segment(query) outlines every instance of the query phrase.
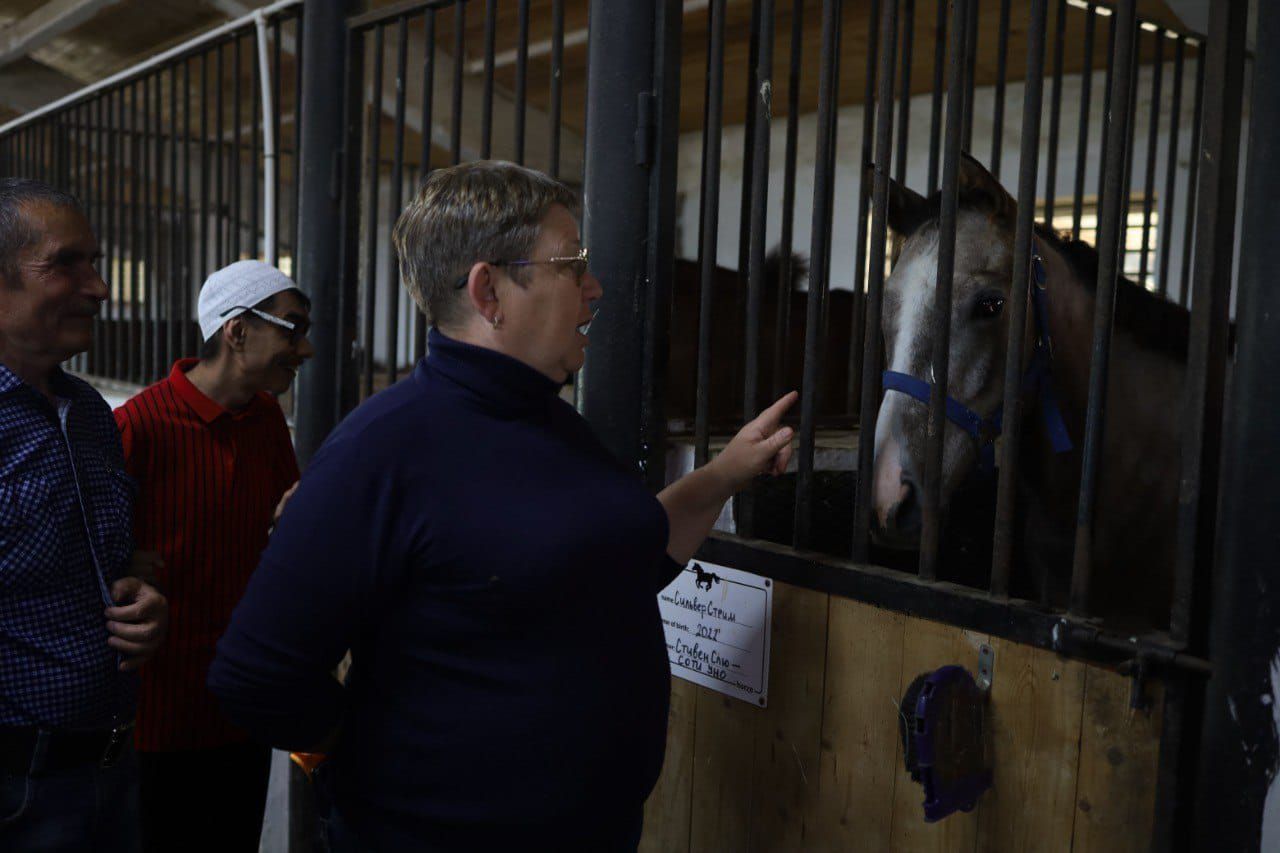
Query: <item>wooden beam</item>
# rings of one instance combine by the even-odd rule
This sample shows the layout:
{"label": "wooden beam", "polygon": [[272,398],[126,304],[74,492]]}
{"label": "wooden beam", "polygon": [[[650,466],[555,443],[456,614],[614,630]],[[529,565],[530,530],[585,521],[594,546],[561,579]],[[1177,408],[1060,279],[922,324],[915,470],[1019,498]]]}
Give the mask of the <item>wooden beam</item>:
{"label": "wooden beam", "polygon": [[113,4],[119,0],[51,0],[33,12],[0,31],[0,67],[28,54],[90,19],[102,9]]}

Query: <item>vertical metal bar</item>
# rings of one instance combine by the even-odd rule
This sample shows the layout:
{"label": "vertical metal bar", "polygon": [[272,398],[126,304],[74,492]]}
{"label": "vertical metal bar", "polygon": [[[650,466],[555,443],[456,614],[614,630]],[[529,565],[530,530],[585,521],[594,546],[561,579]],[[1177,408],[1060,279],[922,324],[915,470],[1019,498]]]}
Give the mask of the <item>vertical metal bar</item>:
{"label": "vertical metal bar", "polygon": [[1004,121],[1006,94],[1006,86],[1011,7],[1011,0],[1001,0],[999,23],[997,65],[997,76],[994,97],[992,153],[990,163],[990,173],[999,180],[1004,141]]}
{"label": "vertical metal bar", "polygon": [[[276,259],[276,263],[280,264],[280,221],[281,211],[284,206],[280,190],[282,166],[279,150],[284,148],[281,134],[282,118],[284,107],[282,100],[282,44],[280,19],[276,18],[271,25],[272,53],[272,101],[275,107],[272,114],[273,128],[273,136],[278,147],[277,166],[272,173],[272,196],[277,200],[274,209],[274,219],[272,223],[273,243],[267,249],[269,256]],[[297,107],[295,103],[294,122],[298,122]]]}
{"label": "vertical metal bar", "polygon": [[120,145],[119,129],[122,123],[117,107],[123,91],[122,87],[106,91],[106,162],[105,191],[107,243],[105,265],[110,293],[104,332],[103,374],[112,378],[119,378],[116,354],[117,316],[122,316],[122,278],[118,269],[120,237],[116,229],[118,209],[117,195],[121,178],[118,165],[123,155]]}
{"label": "vertical metal bar", "polygon": [[[753,205],[751,210],[745,336],[744,418],[753,418],[760,406],[760,346],[768,196],[768,177],[772,104],[771,99],[773,71],[774,0],[761,0],[755,77],[759,82],[754,126],[750,129],[754,135],[752,171]],[[749,490],[739,497],[738,518],[742,530],[749,536],[754,529],[754,495]]]}
{"label": "vertical metal bar", "polygon": [[494,69],[496,30],[497,0],[486,0],[485,13],[484,48],[484,72],[481,120],[481,146],[480,153],[481,159],[490,159],[492,149],[492,130],[494,83]]}
{"label": "vertical metal bar", "polygon": [[[752,0],[752,11],[747,60],[747,74],[746,108],[743,137],[742,186],[739,224],[738,261],[737,269],[740,283],[745,286],[749,255],[749,244],[754,153],[754,134],[749,131],[754,127],[760,81],[756,79],[756,62],[759,50],[760,0]],[[737,305],[742,306],[741,289],[736,297]]]}
{"label": "vertical metal bar", "polygon": [[[861,168],[858,175],[859,187],[857,230],[855,240],[853,299],[846,386],[846,409],[851,412],[860,412],[863,346],[863,316],[865,312],[867,277],[867,264],[876,262],[868,258],[870,203],[872,189],[866,168]],[[876,115],[875,111],[876,73],[880,45],[878,27],[882,0],[871,0],[862,112],[862,140],[860,162],[866,164],[872,162]],[[935,89],[934,108],[940,104],[940,93]],[[931,138],[931,152],[936,146],[936,138]],[[939,29],[945,29],[945,11]],[[811,267],[810,292],[814,281]],[[878,262],[883,265],[883,257]]]}
{"label": "vertical metal bar", "polygon": [[1203,134],[1194,152],[1200,163],[1195,239],[1191,329],[1184,386],[1183,437],[1179,484],[1177,544],[1170,635],[1175,642],[1196,642],[1204,630],[1192,609],[1198,593],[1207,594],[1214,542],[1226,382],[1242,106],[1247,2],[1231,0],[1211,10],[1209,39],[1204,55],[1206,91],[1214,94],[1205,107]]}
{"label": "vertical metal bar", "polygon": [[131,164],[130,199],[130,235],[129,248],[130,258],[128,335],[126,353],[127,374],[129,381],[141,384],[142,364],[140,356],[142,335],[139,326],[139,299],[141,292],[142,258],[142,227],[141,179],[143,146],[141,136],[142,114],[145,109],[140,94],[140,84],[136,80],[130,88],[130,160]]}
{"label": "vertical metal bar", "polygon": [[1116,18],[1114,13],[1108,17],[1108,44],[1106,56],[1102,118],[1100,156],[1099,160],[1097,200],[1095,206],[1095,218],[1100,218],[1106,180],[1104,161],[1112,128],[1112,103],[1113,81],[1115,73],[1114,60],[1116,53],[1116,41],[1117,29]]}
{"label": "vertical metal bar", "polygon": [[[942,533],[940,505],[943,453],[946,423],[944,415],[948,391],[951,312],[959,190],[960,148],[965,112],[960,99],[949,96],[939,222],[938,255],[933,311],[931,354],[931,388],[928,406],[925,467],[921,505],[923,513],[919,569],[920,579],[935,581]],[[1032,66],[1032,60],[1043,55],[1045,0],[1034,0],[1029,31],[1027,91],[1038,93],[1038,78],[1042,70],[1041,65]],[[948,76],[948,93],[958,91],[965,81],[959,62],[953,59]],[[956,33],[951,44],[953,58],[960,52],[963,44]],[[968,11],[963,5],[977,0],[957,0],[957,17]],[[871,472],[873,466],[869,465],[858,470]],[[1037,102],[1034,116],[1040,116]],[[1024,108],[1024,118],[1031,111]]]}
{"label": "vertical metal bar", "polygon": [[[408,18],[402,15],[398,20],[397,36],[396,93],[393,138],[393,158],[390,188],[390,221],[394,221],[402,208],[405,120],[405,103],[407,80]],[[400,307],[399,295],[400,287],[398,264],[394,260],[394,250],[389,250],[392,259],[387,266],[389,279],[387,340],[388,356],[388,385],[398,380]]]}
{"label": "vertical metal bar", "polygon": [[[106,218],[107,204],[106,195],[107,118],[108,114],[106,110],[107,93],[99,93],[94,99],[96,118],[95,136],[96,140],[94,161],[97,184],[95,195],[96,216],[94,220],[95,228],[102,241],[103,259],[99,261],[99,269],[109,288],[112,284],[110,266],[107,260],[111,238],[106,229]],[[94,374],[101,376],[106,374],[105,361],[107,325],[112,304],[110,299],[95,317],[95,328],[92,367]]]}
{"label": "vertical metal bar", "polygon": [[964,108],[964,124],[962,132],[962,143],[964,150],[972,150],[973,126],[973,118],[975,110],[976,70],[979,14],[979,5],[976,1],[967,4],[968,12],[965,19],[964,62],[965,73],[963,90]]}
{"label": "vertical metal bar", "polygon": [[1178,35],[1175,39],[1174,74],[1172,88],[1169,138],[1167,145],[1165,187],[1161,208],[1162,212],[1158,236],[1159,245],[1158,280],[1158,292],[1161,297],[1168,299],[1170,282],[1169,267],[1170,248],[1173,242],[1171,228],[1176,198],[1178,157],[1181,113],[1181,104],[1183,97],[1183,76],[1185,57],[1185,38]]}
{"label": "vertical metal bar", "polygon": [[[1270,241],[1274,239],[1274,207],[1280,183],[1273,145],[1278,133],[1280,79],[1274,49],[1259,50],[1254,61],[1248,170],[1243,211],[1238,305],[1239,331],[1223,466],[1221,524],[1213,586],[1210,649],[1215,671],[1208,683],[1196,797],[1196,830],[1192,849],[1255,850],[1274,848],[1274,761],[1280,746],[1275,727],[1275,661],[1280,648],[1280,631],[1274,597],[1274,560],[1280,544],[1276,524],[1263,521],[1278,517],[1275,484],[1280,468],[1275,437],[1280,429],[1280,398],[1275,380],[1276,365],[1280,363],[1280,294],[1275,287]],[[1256,44],[1271,46],[1280,41],[1280,7],[1264,1],[1256,5]],[[1243,21],[1228,34],[1220,34],[1210,18],[1210,51],[1216,37],[1243,51]],[[1228,95],[1234,113],[1237,90],[1215,89]],[[1244,13],[1248,3],[1229,4]]]}
{"label": "vertical metal bar", "polygon": [[[428,129],[433,126],[434,116],[435,43],[436,23],[436,8],[431,8],[425,12],[425,39],[423,64],[422,137],[422,149],[420,155],[421,183],[424,183],[431,170],[431,135]],[[420,310],[416,316],[415,341],[415,361],[422,359],[426,353],[426,317]]]}
{"label": "vertical metal bar", "polygon": [[1057,184],[1057,165],[1061,118],[1067,6],[1066,0],[1057,0],[1057,25],[1054,42],[1053,74],[1046,174],[1044,214],[1044,222],[1052,227],[1055,210],[1055,200]]}
{"label": "vertical metal bar", "polygon": [[194,202],[191,189],[192,150],[191,95],[191,57],[186,57],[182,63],[182,191],[181,219],[174,222],[180,233],[180,257],[178,283],[177,349],[179,355],[186,356],[195,351],[192,332],[191,291],[192,287],[193,255],[192,208]]}
{"label": "vertical metal bar", "polygon": [[[1099,265],[1095,296],[1094,329],[1089,381],[1088,408],[1083,442],[1081,479],[1070,596],[1070,613],[1078,617],[1087,615],[1089,590],[1092,570],[1094,515],[1104,424],[1106,390],[1117,280],[1120,276],[1123,186],[1128,158],[1129,136],[1123,124],[1111,130],[1104,155],[1106,182],[1098,231]],[[1112,20],[1117,42],[1111,63],[1114,68],[1111,97],[1112,115],[1124,120],[1132,110],[1132,81],[1137,72],[1135,0],[1117,0]]]}
{"label": "vertical metal bar", "polygon": [[230,263],[239,260],[241,255],[242,220],[243,213],[242,196],[243,185],[242,178],[242,114],[241,110],[243,65],[242,60],[241,37],[238,33],[233,40],[232,85],[233,89],[232,102],[231,191],[229,218],[230,236]]}
{"label": "vertical metal bar", "polygon": [[201,57],[200,94],[200,137],[199,141],[200,167],[199,225],[200,249],[198,262],[195,266],[195,280],[203,282],[210,268],[210,232],[208,215],[210,208],[210,168],[209,103],[209,55],[206,51]]}
{"label": "vertical metal bar", "polygon": [[549,165],[549,175],[558,179],[560,172],[561,123],[562,103],[562,79],[564,36],[564,0],[552,0],[552,48],[550,74],[550,117],[551,131]]}
{"label": "vertical metal bar", "polygon": [[454,31],[453,100],[452,127],[452,151],[454,164],[461,162],[461,142],[463,94],[463,57],[465,46],[465,32],[466,0],[460,0],[455,6]]}
{"label": "vertical metal bar", "polygon": [[702,201],[699,263],[700,269],[699,316],[695,416],[695,463],[699,468],[709,460],[709,405],[712,361],[711,338],[714,284],[717,257],[722,143],[725,0],[711,0],[708,12],[709,46],[707,57],[707,92],[702,155]]}
{"label": "vertical metal bar", "polygon": [[1084,45],[1084,55],[1081,79],[1080,113],[1077,143],[1077,157],[1073,199],[1072,224],[1072,240],[1079,240],[1083,211],[1084,187],[1088,155],[1090,108],[1092,97],[1092,76],[1094,61],[1094,46],[1097,14],[1091,3],[1086,11]]}
{"label": "vertical metal bar", "polygon": [[1143,209],[1142,242],[1138,283],[1144,287],[1148,287],[1150,235],[1155,189],[1155,168],[1158,151],[1162,86],[1163,52],[1165,35],[1163,30],[1157,30],[1156,35],[1155,64],[1153,71],[1152,94],[1152,103],[1149,122],[1149,132],[1146,161],[1144,166],[1145,178]]}
{"label": "vertical metal bar", "polygon": [[990,591],[994,597],[1007,597],[1014,550],[1014,527],[1017,497],[1017,471],[1019,440],[1023,411],[1022,389],[1024,336],[1027,325],[1027,306],[1032,262],[1031,251],[1034,232],[1035,204],[1041,122],[1047,15],[1047,0],[1036,0],[1031,7],[1019,161],[1019,177],[1012,279],[1008,298],[1009,332],[1004,370],[1003,424],[1005,437],[1001,445]]}
{"label": "vertical metal bar", "polygon": [[772,373],[772,396],[775,400],[784,393],[789,367],[787,356],[787,341],[790,324],[791,295],[794,287],[791,258],[793,253],[795,192],[799,122],[801,72],[801,56],[803,49],[803,20],[804,0],[793,0],[792,27],[790,44],[786,135],[782,192],[781,227],[779,250],[781,272],[777,284],[777,296]]}
{"label": "vertical metal bar", "polygon": [[373,102],[370,106],[368,135],[369,141],[366,169],[365,225],[366,229],[365,272],[363,285],[361,350],[363,354],[363,378],[362,393],[364,397],[372,396],[374,384],[374,337],[375,333],[374,314],[376,308],[380,172],[383,69],[384,63],[384,25],[380,23],[374,28],[373,73]]}
{"label": "vertical metal bar", "polygon": [[[946,62],[946,44],[948,0],[938,0],[935,35],[928,177],[925,195],[930,195],[938,187],[942,130],[942,102],[944,90],[944,66]],[[870,43],[875,37],[875,27],[869,27],[868,63],[877,50]],[[866,208],[866,197],[862,197],[860,211]],[[869,162],[868,152],[864,150],[864,162]],[[868,88],[873,75],[868,72]],[[864,103],[869,105],[871,101],[869,96]],[[962,26],[959,21],[952,26]],[[873,21],[875,16],[873,0]]]}
{"label": "vertical metal bar", "polygon": [[223,140],[224,112],[223,95],[225,86],[224,63],[224,44],[219,44],[216,51],[215,76],[215,134],[213,142],[213,149],[216,160],[214,193],[215,239],[215,257],[210,270],[220,268],[226,263],[224,233],[224,165],[225,161]]}
{"label": "vertical metal bar", "polygon": [[899,183],[905,183],[907,178],[908,141],[910,110],[912,60],[913,56],[915,0],[902,0],[902,22],[900,27],[901,41],[901,79],[899,93],[900,102],[899,106],[895,171]]}
{"label": "vertical metal bar", "polygon": [[[881,10],[879,43],[881,47],[877,78],[879,82],[874,163],[875,171],[870,257],[870,271],[865,316],[862,368],[861,406],[859,422],[860,436],[874,436],[882,385],[878,380],[881,331],[881,314],[883,294],[891,149],[892,87],[897,9],[896,0],[885,0]],[[862,440],[859,444],[852,553],[855,561],[866,562],[870,525],[871,495],[874,441]],[[956,47],[964,36],[964,26],[952,27],[952,68],[962,54]],[[961,22],[966,0],[955,0],[956,22]],[[953,70],[949,78],[957,79]]]}
{"label": "vertical metal bar", "polygon": [[530,0],[519,0],[519,31],[517,47],[515,117],[514,131],[515,145],[515,162],[524,164],[527,94],[527,72],[528,68]]}
{"label": "vertical metal bar", "polygon": [[[252,35],[248,56],[250,71],[250,107],[249,120],[251,136],[248,152],[249,173],[248,178],[249,200],[249,214],[247,255],[251,258],[262,258],[266,253],[266,246],[259,243],[262,225],[261,216],[262,212],[259,201],[259,183],[264,180],[266,168],[265,148],[262,135],[266,128],[262,126],[263,116],[261,97],[262,90],[261,69],[258,59],[256,35]],[[272,255],[269,260],[279,261]]]}
{"label": "vertical metal bar", "polygon": [[1130,214],[1133,208],[1132,201],[1133,176],[1136,147],[1136,118],[1138,99],[1138,83],[1141,72],[1141,55],[1144,30],[1139,26],[1135,33],[1135,70],[1130,81],[1130,109],[1126,119],[1126,133],[1128,138],[1123,185],[1123,204],[1121,217],[1120,260],[1120,275],[1125,276],[1129,249],[1128,233],[1130,229]]}
{"label": "vertical metal bar", "polygon": [[143,155],[144,159],[145,240],[146,244],[145,258],[146,318],[147,335],[144,383],[148,384],[158,378],[160,333],[159,324],[159,232],[162,179],[162,156],[159,121],[160,117],[160,89],[162,81],[158,73],[145,78],[154,84],[146,89],[147,96],[143,104],[146,115],[146,135]]}
{"label": "vertical metal bar", "polygon": [[183,230],[179,222],[178,209],[179,190],[178,175],[178,159],[179,147],[184,145],[185,132],[180,133],[178,121],[178,81],[179,63],[169,65],[169,195],[168,218],[168,270],[166,278],[167,312],[163,319],[165,336],[164,355],[161,366],[171,364],[177,357],[177,330],[185,317],[180,301],[180,290],[182,279],[181,251]]}
{"label": "vertical metal bar", "polygon": [[[815,436],[818,398],[819,363],[822,343],[820,332],[829,280],[833,196],[831,191],[838,91],[837,58],[842,17],[841,0],[824,0],[822,11],[822,38],[818,100],[818,130],[811,235],[810,282],[808,292],[801,401],[799,446],[794,531],[794,544],[801,548],[809,547],[813,537],[812,531]],[[896,0],[886,0],[889,4],[881,18],[880,42],[886,49],[880,63],[879,112],[877,118],[878,152],[888,158],[892,141],[893,78],[896,19]],[[883,239],[877,252],[883,257]],[[873,258],[877,251],[873,240]]]}
{"label": "vertical metal bar", "polygon": [[1205,87],[1206,52],[1204,42],[1199,42],[1198,49],[1197,73],[1193,96],[1194,101],[1190,143],[1192,154],[1188,171],[1186,213],[1184,219],[1184,233],[1180,283],[1178,303],[1189,307],[1191,298],[1191,287],[1192,253],[1196,223],[1197,198],[1199,185],[1198,176],[1200,164],[1199,148],[1202,144],[1202,123]]}
{"label": "vertical metal bar", "polygon": [[[306,14],[295,17],[296,41],[296,50],[294,64],[294,184],[292,196],[294,201],[291,212],[291,223],[293,270],[295,280],[301,265],[301,216],[303,191],[302,180],[303,169],[302,156],[302,130],[303,124],[302,107],[304,95],[303,77]],[[300,390],[297,399],[303,398]],[[347,43],[344,32],[343,44]],[[352,162],[359,163],[358,158]],[[320,372],[318,366],[315,371]],[[301,448],[299,454],[301,459]]]}

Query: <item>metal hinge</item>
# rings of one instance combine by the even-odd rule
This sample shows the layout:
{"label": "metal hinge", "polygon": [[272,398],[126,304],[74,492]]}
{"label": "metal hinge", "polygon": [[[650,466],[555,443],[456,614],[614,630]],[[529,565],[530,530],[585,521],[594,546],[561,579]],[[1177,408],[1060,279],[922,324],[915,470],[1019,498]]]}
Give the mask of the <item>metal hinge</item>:
{"label": "metal hinge", "polygon": [[654,111],[655,98],[652,92],[640,92],[637,98],[637,124],[634,137],[636,165],[650,167],[653,163]]}

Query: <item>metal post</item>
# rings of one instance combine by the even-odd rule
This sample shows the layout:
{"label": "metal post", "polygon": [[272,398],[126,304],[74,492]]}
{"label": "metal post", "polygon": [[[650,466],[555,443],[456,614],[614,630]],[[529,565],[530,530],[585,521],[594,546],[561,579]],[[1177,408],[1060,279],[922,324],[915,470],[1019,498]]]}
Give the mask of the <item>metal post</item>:
{"label": "metal post", "polygon": [[318,343],[313,361],[300,374],[298,382],[298,411],[296,443],[300,462],[305,465],[336,423],[338,364],[343,355],[334,345],[339,339],[338,295],[341,288],[339,250],[342,244],[340,228],[341,207],[339,170],[342,166],[343,124],[343,100],[333,95],[344,90],[344,59],[347,45],[345,19],[353,4],[349,1],[306,0],[302,74],[307,84],[302,88],[300,137],[298,235],[296,279],[311,298],[312,339]]}
{"label": "metal post", "polygon": [[[1280,649],[1280,621],[1274,579],[1275,556],[1280,546],[1280,528],[1262,519],[1276,519],[1280,504],[1273,482],[1280,471],[1280,446],[1274,439],[1280,429],[1280,388],[1273,379],[1280,368],[1280,293],[1271,279],[1270,237],[1274,200],[1280,191],[1280,165],[1271,148],[1280,127],[1280,59],[1273,50],[1259,50],[1254,60],[1249,155],[1242,225],[1238,290],[1238,341],[1223,460],[1221,522],[1210,637],[1214,674],[1209,682],[1197,803],[1197,850],[1271,850],[1280,835],[1280,818],[1266,804],[1280,748],[1277,742],[1274,662]],[[1280,38],[1280,6],[1265,2],[1257,5],[1257,44],[1270,45]],[[1243,34],[1246,2],[1231,4]],[[1219,233],[1230,233],[1226,221]]]}
{"label": "metal post", "polygon": [[648,230],[652,124],[655,15],[654,6],[625,0],[595,0],[589,24],[589,62],[593,79],[588,92],[586,139],[584,227],[586,244],[592,246],[594,272],[605,287],[599,314],[593,326],[595,345],[590,349],[584,371],[583,413],[604,445],[625,465],[638,467],[643,456],[641,431],[644,330],[636,320],[634,306],[643,304],[648,287],[645,241],[636,238]]}

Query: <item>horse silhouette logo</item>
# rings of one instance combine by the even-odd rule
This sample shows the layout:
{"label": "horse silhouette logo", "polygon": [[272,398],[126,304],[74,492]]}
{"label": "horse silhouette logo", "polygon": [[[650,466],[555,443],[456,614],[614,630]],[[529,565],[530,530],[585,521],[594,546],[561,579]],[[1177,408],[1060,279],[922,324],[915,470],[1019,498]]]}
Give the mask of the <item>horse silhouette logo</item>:
{"label": "horse silhouette logo", "polygon": [[696,587],[710,591],[714,583],[720,583],[721,579],[718,575],[704,570],[700,564],[694,563],[693,567],[696,574],[695,583]]}

